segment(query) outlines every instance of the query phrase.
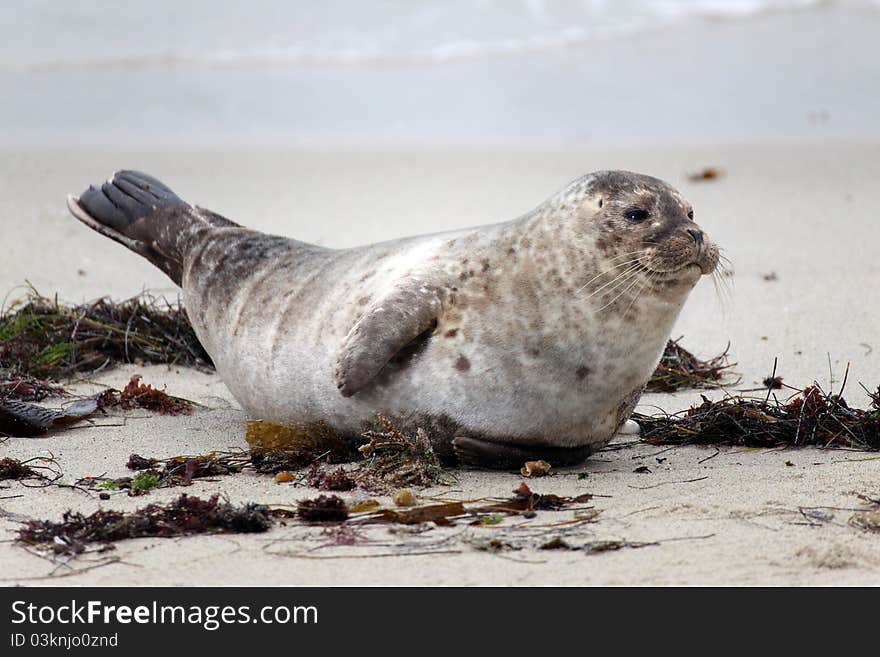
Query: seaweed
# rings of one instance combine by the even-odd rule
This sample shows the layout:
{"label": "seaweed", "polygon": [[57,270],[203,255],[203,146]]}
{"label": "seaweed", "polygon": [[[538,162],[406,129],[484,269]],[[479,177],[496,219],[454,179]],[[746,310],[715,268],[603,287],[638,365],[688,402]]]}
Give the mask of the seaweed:
{"label": "seaweed", "polygon": [[305,480],[308,485],[320,490],[331,491],[350,491],[357,487],[357,483],[345,469],[341,467],[331,470],[323,468],[317,463],[312,463],[309,468],[306,474]]}
{"label": "seaweed", "polygon": [[636,413],[632,417],[641,427],[643,441],[653,445],[718,444],[755,447],[786,445],[794,446],[845,447],[869,450],[880,450],[880,388],[874,393],[869,392],[872,402],[868,409],[851,408],[841,394],[833,395],[827,393],[817,384],[813,384],[784,401],[779,401],[769,390],[765,398],[729,396],[715,402],[703,396],[703,403],[679,413],[649,416]]}
{"label": "seaweed", "polygon": [[310,465],[320,459],[333,463],[351,462],[358,455],[353,441],[336,433],[324,422],[303,423],[284,425],[269,422],[246,420],[246,439],[251,448],[252,459],[259,472],[274,474],[281,471],[294,470]]}
{"label": "seaweed", "polygon": [[[330,540],[326,545],[353,545],[367,540],[356,532],[359,525],[378,524],[412,526],[409,531],[419,533],[426,530],[428,522],[440,526],[453,526],[462,521],[489,529],[498,527],[508,515],[533,518],[538,510],[559,511],[590,500],[591,495],[581,495],[574,498],[537,494],[522,484],[511,498],[435,502],[427,505],[402,508],[381,508],[376,500],[367,500],[351,505],[337,495],[324,495],[298,501],[296,509],[274,508],[252,503],[235,506],[215,495],[208,499],[182,495],[167,504],[151,504],[131,512],[100,510],[89,515],[68,510],[59,522],[43,520],[26,520],[18,531],[17,543],[69,555],[81,554],[96,544],[103,544],[102,551],[115,542],[130,538],[173,537],[207,533],[242,533],[267,531],[275,521],[285,524],[288,519],[295,519],[301,525],[333,524],[334,529],[323,532]],[[600,512],[592,507],[574,508],[574,517],[549,526],[554,527],[569,526],[595,521]],[[109,498],[107,491],[119,488],[115,481],[89,477],[92,486],[99,482],[103,500]],[[140,470],[135,479],[141,477],[155,483],[158,477],[156,469]],[[144,464],[139,458],[133,461],[138,465]]]}
{"label": "seaweed", "polygon": [[297,516],[301,519],[307,522],[340,522],[346,520],[349,514],[348,508],[344,500],[334,495],[327,496],[323,495],[316,498],[298,501],[297,508]]}
{"label": "seaweed", "polygon": [[592,495],[588,493],[577,496],[573,498],[560,496],[553,494],[541,494],[533,492],[525,483],[521,483],[519,487],[513,491],[514,497],[478,509],[483,512],[532,512],[540,510],[559,510],[568,505],[587,502],[592,499]]}
{"label": "seaweed", "polygon": [[228,475],[240,472],[248,463],[248,456],[243,452],[213,452],[205,455],[187,456],[177,456],[161,460],[145,458],[136,454],[131,455],[128,462],[128,468],[139,470],[146,470],[142,466],[151,461],[153,465],[146,471],[157,471],[160,479],[159,485],[163,487],[171,485],[189,485],[194,479]]}
{"label": "seaweed", "polygon": [[165,392],[140,383],[141,375],[134,375],[121,392],[113,389],[106,390],[97,396],[81,399],[60,410],[48,408],[10,398],[0,398],[0,434],[28,437],[35,436],[78,422],[99,411],[116,405],[126,409],[138,408],[169,415],[191,414],[194,404],[187,400],[170,396]]}
{"label": "seaweed", "polygon": [[155,466],[161,462],[159,459],[143,457],[137,454],[131,454],[127,463],[126,462],[126,467],[131,470],[142,470],[154,468]]}
{"label": "seaweed", "polygon": [[145,293],[121,302],[115,302],[106,297],[81,305],[64,305],[56,299],[49,299],[30,289],[23,304],[0,314],[0,370],[6,370],[9,376],[31,377],[60,380],[78,374],[87,374],[121,363],[136,363],[180,365],[212,369],[213,364],[198,339],[183,309]]}
{"label": "seaweed", "polygon": [[575,549],[562,538],[557,536],[538,546],[538,550],[570,550]]}
{"label": "seaweed", "polygon": [[39,402],[52,397],[62,397],[70,394],[63,388],[43,379],[0,372],[0,401],[8,399],[27,402]]}
{"label": "seaweed", "polygon": [[379,414],[376,418],[376,427],[364,433],[363,437],[368,439],[368,443],[358,448],[367,461],[361,465],[353,476],[356,482],[363,487],[378,490],[415,486],[426,487],[445,482],[445,473],[425,431],[419,428],[413,436],[406,435],[400,430],[384,415]]}
{"label": "seaweed", "polygon": [[449,526],[453,524],[452,519],[458,517],[464,516],[467,512],[463,503],[456,501],[417,507],[404,510],[386,509],[376,512],[370,519],[374,522],[382,522],[404,524],[419,524],[427,522],[433,522],[439,526]]}
{"label": "seaweed", "polygon": [[89,488],[97,487],[106,490],[126,490],[130,497],[149,493],[152,489],[191,485],[194,479],[236,474],[249,464],[249,456],[243,452],[213,453],[194,456],[177,456],[165,459],[148,458],[132,453],[126,465],[130,469],[138,472],[132,477],[109,478],[101,477],[88,477],[78,481],[77,485]]}
{"label": "seaweed", "polygon": [[[589,502],[592,498],[592,494],[585,494],[574,497],[565,497],[552,494],[544,494],[534,493],[524,482],[515,490],[513,497],[490,500],[478,500],[467,504],[458,500],[400,509],[380,509],[367,514],[359,521],[366,523],[420,524],[431,522],[439,526],[453,526],[457,520],[466,519],[474,526],[494,526],[500,524],[505,516],[521,516],[525,518],[533,518],[537,511],[559,511],[580,503]],[[599,514],[597,512],[586,517],[578,518],[579,523],[591,521]]]}
{"label": "seaweed", "polygon": [[[351,490],[356,486],[381,491],[408,486],[430,486],[443,480],[444,472],[425,432],[419,428],[413,436],[406,435],[384,416],[377,414],[375,427],[362,435],[368,442],[358,448],[354,439],[338,434],[323,422],[282,425],[259,421],[247,421],[246,438],[250,446],[251,463],[258,473],[271,474],[293,471],[309,467],[306,477],[307,484],[323,490]],[[338,468],[332,471],[325,471],[318,462],[352,463],[359,457],[365,458],[351,472]]]}
{"label": "seaweed", "polygon": [[762,381],[762,385],[766,388],[773,390],[777,390],[783,388],[783,377],[774,375],[774,376],[767,377]]}
{"label": "seaweed", "polygon": [[207,500],[184,494],[168,504],[152,504],[131,512],[100,510],[89,515],[68,511],[64,513],[61,521],[27,520],[18,531],[17,539],[20,543],[47,549],[64,554],[80,554],[93,544],[110,544],[120,540],[132,538],[171,537],[208,533],[250,533],[267,531],[271,525],[270,513],[267,507],[257,504],[233,505],[215,495]]}
{"label": "seaweed", "polygon": [[646,390],[652,392],[672,392],[686,388],[716,388],[721,386],[725,375],[734,365],[730,363],[728,358],[729,344],[724,352],[708,360],[702,360],[680,345],[681,336],[677,339],[668,341],[660,361],[647,385]]}
{"label": "seaweed", "polygon": [[148,492],[152,489],[158,487],[160,479],[160,474],[154,470],[147,470],[140,472],[130,479],[130,489],[132,494],[139,494]]}
{"label": "seaweed", "polygon": [[55,459],[46,457],[34,457],[23,461],[10,457],[5,457],[0,460],[0,480],[15,480],[20,481],[28,479],[35,479],[47,483],[52,483],[58,480],[62,474]]}
{"label": "seaweed", "polygon": [[852,515],[849,520],[850,525],[867,532],[880,533],[880,499],[859,494],[859,498],[870,505],[869,509],[857,512]]}
{"label": "seaweed", "polygon": [[190,415],[193,410],[193,401],[171,396],[165,392],[154,388],[150,385],[140,383],[142,377],[138,375],[133,375],[122,391],[111,389],[106,390],[97,397],[99,408],[106,408],[117,406],[127,410],[134,409],[143,409],[166,415]]}

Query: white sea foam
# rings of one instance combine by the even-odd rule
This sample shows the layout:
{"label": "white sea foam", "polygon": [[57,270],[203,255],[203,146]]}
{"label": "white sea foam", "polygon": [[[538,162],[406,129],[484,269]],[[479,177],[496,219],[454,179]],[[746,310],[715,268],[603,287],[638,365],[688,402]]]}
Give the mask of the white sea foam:
{"label": "white sea foam", "polygon": [[[690,19],[741,20],[770,11],[794,11],[823,3],[819,0],[527,0],[521,2],[481,0],[451,0],[435,3],[361,2],[357,0],[330,0],[320,3],[288,3],[254,0],[245,4],[231,0],[155,0],[149,3],[80,2],[67,6],[59,3],[7,0],[0,8],[0,70],[43,71],[98,68],[189,67],[216,67],[266,65],[349,65],[434,63],[576,47],[596,39],[659,30]],[[880,7],[880,0],[866,1]]]}

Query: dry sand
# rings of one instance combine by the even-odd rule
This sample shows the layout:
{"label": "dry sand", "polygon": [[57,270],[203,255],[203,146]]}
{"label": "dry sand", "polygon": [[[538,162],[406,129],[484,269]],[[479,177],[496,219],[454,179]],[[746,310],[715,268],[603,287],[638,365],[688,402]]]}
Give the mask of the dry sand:
{"label": "dry sand", "polygon": [[[880,195],[880,144],[796,145],[766,144],[640,151],[556,150],[431,150],[144,152],[7,152],[0,154],[0,288],[8,290],[28,279],[40,292],[76,302],[107,294],[122,299],[145,288],[175,296],[175,288],[148,263],[79,225],[65,212],[64,197],[124,166],[145,169],[170,183],[182,196],[260,229],[336,247],[511,218],[536,205],[571,178],[598,168],[626,168],[657,175],[680,187],[693,202],[701,225],[723,246],[735,266],[731,299],[722,305],[708,280],[698,285],[675,329],[685,345],[704,357],[716,354],[728,343],[742,380],[736,388],[751,388],[769,374],[775,357],[786,383],[801,387],[814,381],[838,388],[847,362],[851,363],[847,399],[863,407],[868,399],[857,383],[875,388],[880,382],[880,312],[875,299],[880,280]],[[566,529],[545,526],[566,515],[543,514],[519,528],[513,519],[492,527],[433,528],[420,534],[393,534],[385,526],[363,531],[370,543],[334,548],[321,528],[279,527],[266,534],[127,541],[108,554],[51,560],[12,543],[20,518],[58,518],[64,510],[131,509],[185,492],[204,496],[217,491],[234,500],[288,505],[315,492],[247,473],[137,498],[115,495],[109,502],[71,488],[28,488],[14,482],[0,490],[0,559],[3,583],[88,585],[191,584],[289,585],[880,584],[880,538],[847,524],[854,510],[864,507],[855,494],[880,495],[880,461],[874,454],[843,450],[739,450],[690,447],[667,450],[634,443],[602,451],[583,465],[528,483],[538,492],[597,494],[598,521]],[[0,445],[0,455],[21,458],[52,454],[59,460],[67,484],[87,475],[123,476],[129,453],[168,456],[245,446],[242,413],[217,376],[177,368],[128,366],[100,375],[95,382],[121,387],[132,374],[208,406],[191,417],[175,418],[132,412],[44,438],[11,438]],[[561,534],[572,544],[606,539],[658,544],[598,554],[527,549],[493,552],[479,549],[495,536],[514,544],[543,531],[548,539]],[[459,499],[507,495],[523,480],[514,474],[457,471],[455,485],[423,491],[420,495]],[[642,404],[677,412],[699,398],[697,392],[646,396]],[[727,175],[716,181],[693,183],[685,175],[706,166],[723,167]],[[633,472],[645,464],[651,474]]]}

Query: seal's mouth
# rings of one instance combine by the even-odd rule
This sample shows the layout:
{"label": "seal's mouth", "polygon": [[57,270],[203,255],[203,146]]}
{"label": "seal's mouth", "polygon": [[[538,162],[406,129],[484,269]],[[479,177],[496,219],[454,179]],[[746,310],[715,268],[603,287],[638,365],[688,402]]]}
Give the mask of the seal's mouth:
{"label": "seal's mouth", "polygon": [[688,231],[698,233],[699,239],[695,238],[687,243],[680,239],[647,249],[640,255],[638,264],[642,274],[656,280],[670,283],[675,279],[679,279],[694,282],[702,275],[711,275],[718,267],[720,256],[717,246],[700,232]]}
{"label": "seal's mouth", "polygon": [[706,275],[711,274],[714,269],[707,264],[703,264],[695,262],[690,262],[674,269],[664,270],[655,269],[640,262],[638,265],[641,271],[646,275],[656,280],[669,280],[679,278],[690,278],[693,274]]}

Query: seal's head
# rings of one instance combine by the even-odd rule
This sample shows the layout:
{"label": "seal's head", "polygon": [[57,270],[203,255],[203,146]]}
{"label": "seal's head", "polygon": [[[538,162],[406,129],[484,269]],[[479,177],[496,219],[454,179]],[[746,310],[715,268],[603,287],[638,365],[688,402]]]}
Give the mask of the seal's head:
{"label": "seal's head", "polygon": [[587,224],[587,232],[594,241],[601,266],[612,265],[615,270],[633,272],[655,288],[691,288],[701,276],[714,273],[719,261],[719,249],[695,222],[693,208],[683,195],[664,181],[648,176],[625,171],[602,171],[581,179],[578,218]]}

